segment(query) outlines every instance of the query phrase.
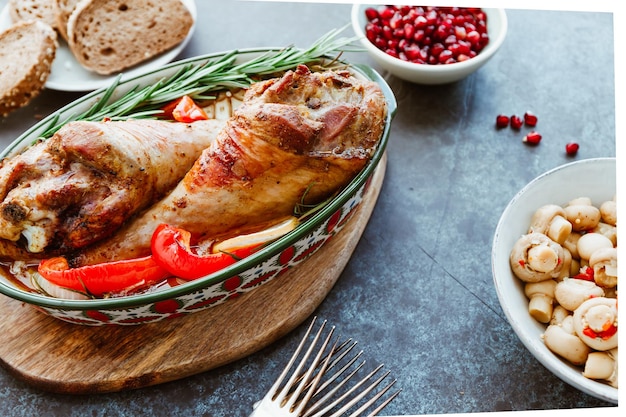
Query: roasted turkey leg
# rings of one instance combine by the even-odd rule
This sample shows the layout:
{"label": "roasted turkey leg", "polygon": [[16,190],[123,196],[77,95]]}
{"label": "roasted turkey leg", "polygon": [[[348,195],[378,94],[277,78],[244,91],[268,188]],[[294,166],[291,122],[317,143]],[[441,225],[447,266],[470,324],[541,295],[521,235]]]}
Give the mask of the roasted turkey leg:
{"label": "roasted turkey leg", "polygon": [[362,169],[374,151],[381,137],[386,113],[386,102],[378,84],[359,80],[345,72],[311,73],[307,67],[301,66],[280,78],[254,84],[246,94],[244,101],[212,144],[205,151],[180,183],[169,195],[133,220],[112,237],[86,250],[70,261],[76,266],[97,263],[109,260],[139,257],[149,253],[151,236],[159,223],[167,223],[189,230],[198,239],[219,236],[292,214],[295,206],[304,199],[307,204],[320,203],[341,189]]}
{"label": "roasted turkey leg", "polygon": [[1,161],[0,167],[0,258],[20,259],[30,257],[34,254],[46,255],[81,248],[111,235],[129,218],[165,195],[180,181],[204,149],[215,139],[225,122],[216,120],[200,121],[190,124],[151,120],[131,120],[120,122],[73,122],[66,125],[49,140],[34,145],[15,157]]}

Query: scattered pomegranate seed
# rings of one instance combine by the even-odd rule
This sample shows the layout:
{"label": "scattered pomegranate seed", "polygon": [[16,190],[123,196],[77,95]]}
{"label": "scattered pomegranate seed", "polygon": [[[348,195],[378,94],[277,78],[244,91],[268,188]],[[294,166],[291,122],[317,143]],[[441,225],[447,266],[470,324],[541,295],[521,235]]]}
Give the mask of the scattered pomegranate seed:
{"label": "scattered pomegranate seed", "polygon": [[[413,63],[440,65],[465,61],[475,56],[490,42],[487,30],[487,15],[479,8],[416,6],[396,6],[388,5],[380,8],[368,7],[365,11],[367,22],[365,28],[366,38],[379,49],[391,56]],[[416,49],[422,52],[417,54]]]}
{"label": "scattered pomegranate seed", "polygon": [[528,111],[524,114],[524,123],[528,126],[532,127],[536,126],[537,122],[537,116],[532,113]]}
{"label": "scattered pomegranate seed", "polygon": [[523,123],[522,119],[519,117],[515,115],[512,115],[510,119],[511,127],[518,130],[522,127]]}
{"label": "scattered pomegranate seed", "polygon": [[509,120],[510,120],[508,116],[501,114],[496,117],[496,126],[499,128],[504,128],[508,126],[509,124]]}
{"label": "scattered pomegranate seed", "polygon": [[542,137],[539,133],[535,131],[531,131],[521,140],[524,142],[533,145],[537,145],[541,141]]}
{"label": "scattered pomegranate seed", "polygon": [[565,148],[567,155],[573,156],[576,155],[579,149],[579,144],[572,142],[566,144]]}

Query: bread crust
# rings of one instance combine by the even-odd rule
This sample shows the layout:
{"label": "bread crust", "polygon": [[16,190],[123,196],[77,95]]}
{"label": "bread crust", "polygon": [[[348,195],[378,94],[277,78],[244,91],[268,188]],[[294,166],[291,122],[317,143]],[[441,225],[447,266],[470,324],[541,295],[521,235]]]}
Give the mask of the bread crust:
{"label": "bread crust", "polygon": [[67,41],[68,37],[67,29],[67,25],[70,17],[72,13],[75,9],[80,0],[52,0],[56,24],[56,29],[63,39]]}
{"label": "bread crust", "polygon": [[184,40],[193,26],[193,16],[181,0],[80,0],[70,17],[67,26],[68,44],[77,61],[87,69],[103,75],[116,73],[145,61],[176,46]]}
{"label": "bread crust", "polygon": [[5,116],[10,112],[24,106],[40,93],[48,78],[58,45],[56,32],[50,25],[38,20],[33,20],[16,23],[0,34],[0,115]]}

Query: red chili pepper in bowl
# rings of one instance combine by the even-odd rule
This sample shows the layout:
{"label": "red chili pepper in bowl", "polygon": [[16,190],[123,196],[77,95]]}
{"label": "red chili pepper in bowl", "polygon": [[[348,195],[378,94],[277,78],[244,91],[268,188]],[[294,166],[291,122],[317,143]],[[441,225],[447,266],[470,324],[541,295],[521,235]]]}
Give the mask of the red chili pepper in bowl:
{"label": "red chili pepper in bowl", "polygon": [[157,283],[172,275],[156,263],[152,256],[139,258],[119,261],[115,261],[75,268],[70,268],[66,258],[58,257],[42,260],[38,267],[39,274],[51,283],[61,287],[96,296],[101,296],[111,293],[118,293],[123,291],[144,288]]}
{"label": "red chili pepper in bowl", "polygon": [[171,102],[162,108],[165,117],[171,119],[178,121],[178,122],[189,123],[199,120],[206,120],[209,118],[205,111],[188,96],[186,95]]}
{"label": "red chili pepper in bowl", "polygon": [[202,256],[193,252],[190,245],[191,233],[183,229],[177,228],[167,224],[161,224],[156,229],[152,237],[151,244],[152,252],[155,262],[175,276],[185,279],[191,280],[206,276],[232,265],[239,260],[254,253],[261,245],[257,243],[228,252],[213,253]]}
{"label": "red chili pepper in bowl", "polygon": [[609,339],[617,333],[617,328],[614,324],[606,325],[606,329],[597,332],[587,326],[582,333],[591,338],[600,338],[605,340]]}

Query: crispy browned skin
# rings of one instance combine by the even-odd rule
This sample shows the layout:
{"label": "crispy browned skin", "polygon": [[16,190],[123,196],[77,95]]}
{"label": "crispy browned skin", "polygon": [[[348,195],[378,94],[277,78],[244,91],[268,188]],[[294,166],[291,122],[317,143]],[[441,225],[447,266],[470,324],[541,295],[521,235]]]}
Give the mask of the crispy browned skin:
{"label": "crispy browned skin", "polygon": [[180,181],[201,153],[215,138],[226,122],[212,120],[188,124],[149,120],[118,122],[75,122],[67,124],[48,141],[38,143],[17,156],[0,162],[0,259],[21,259],[45,256],[84,247],[113,234],[126,220],[164,196]]}
{"label": "crispy browned skin", "polygon": [[247,93],[244,101],[210,147],[205,150],[181,182],[168,196],[132,221],[113,237],[85,251],[72,261],[76,265],[92,264],[112,259],[132,258],[148,254],[151,236],[157,224],[168,223],[188,230],[199,238],[208,238],[292,214],[295,207],[305,195],[307,203],[319,203],[346,185],[364,166],[374,151],[381,137],[386,113],[386,103],[380,88],[374,83],[357,80],[346,72],[311,73],[306,66],[300,66],[296,71],[288,73],[281,78],[255,84]]}

